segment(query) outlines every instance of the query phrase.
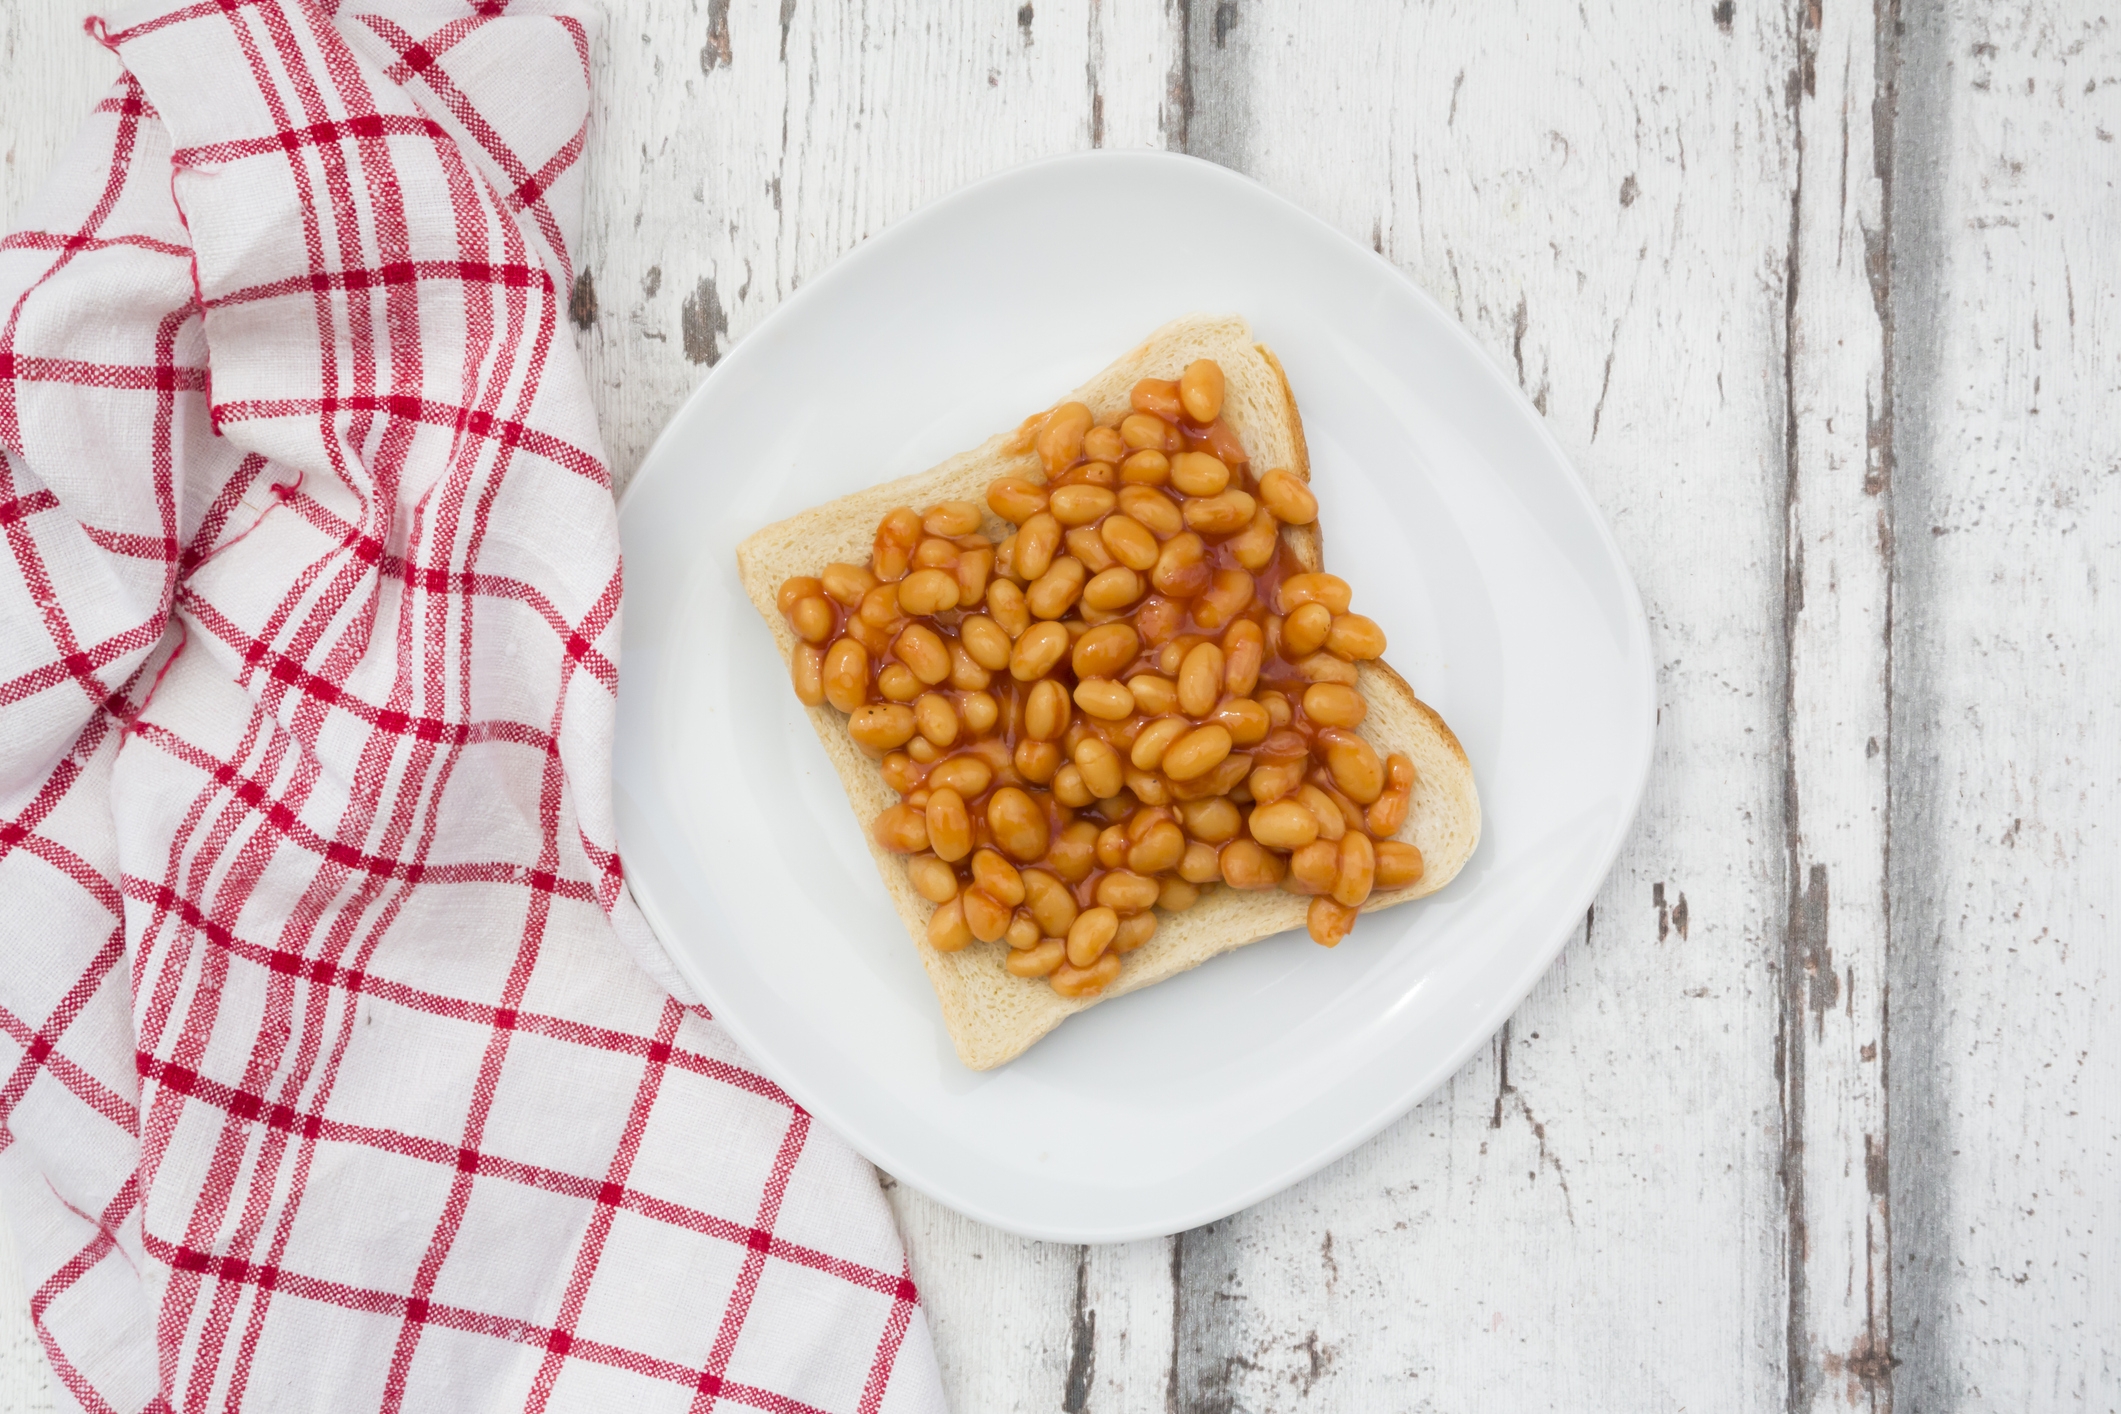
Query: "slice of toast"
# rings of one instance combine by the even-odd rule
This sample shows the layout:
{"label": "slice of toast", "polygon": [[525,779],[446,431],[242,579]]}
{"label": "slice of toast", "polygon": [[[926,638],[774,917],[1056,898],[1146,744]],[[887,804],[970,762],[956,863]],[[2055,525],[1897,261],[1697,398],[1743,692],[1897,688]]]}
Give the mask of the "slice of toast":
{"label": "slice of toast", "polygon": [[[959,1057],[970,1069],[985,1070],[1012,1059],[1071,1015],[1097,1003],[1154,984],[1229,950],[1305,924],[1309,899],[1281,890],[1252,893],[1214,886],[1187,912],[1161,915],[1156,934],[1129,956],[1117,979],[1098,997],[1064,999],[1042,978],[1020,978],[1005,970],[1006,943],[974,944],[956,952],[938,952],[925,941],[932,905],[911,887],[903,860],[875,843],[868,826],[899,799],[874,762],[848,737],[845,716],[827,705],[806,708],[845,789],[887,889],[928,972]],[[778,587],[789,576],[813,574],[828,562],[867,563],[879,519],[896,507],[963,499],[985,507],[988,484],[1006,475],[1045,481],[1036,452],[1010,450],[1018,438],[1011,430],[922,473],[849,495],[758,531],[738,546],[742,584],[787,661],[798,641],[775,604]],[[1142,378],[1175,379],[1194,359],[1213,358],[1227,381],[1222,418],[1242,440],[1256,473],[1283,466],[1308,482],[1309,466],[1301,421],[1282,366],[1239,317],[1192,316],[1169,323],[1073,394],[1099,417],[1128,408],[1131,389]],[[1382,757],[1396,750],[1410,755],[1418,775],[1405,823],[1396,837],[1418,846],[1426,863],[1423,877],[1408,888],[1371,894],[1361,911],[1390,907],[1437,891],[1459,872],[1479,841],[1480,807],[1467,757],[1446,723],[1380,660],[1359,665],[1359,687],[1370,709],[1359,730]],[[1317,522],[1282,531],[1305,570],[1325,568]],[[1337,566],[1358,593],[1378,582],[1360,566]],[[1015,528],[990,514],[983,531],[998,540]]]}

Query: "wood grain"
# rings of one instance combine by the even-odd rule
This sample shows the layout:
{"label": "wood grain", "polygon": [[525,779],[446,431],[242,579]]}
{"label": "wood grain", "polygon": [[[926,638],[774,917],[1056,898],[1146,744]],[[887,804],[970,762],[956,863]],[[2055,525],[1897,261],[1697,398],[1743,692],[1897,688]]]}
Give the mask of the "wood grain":
{"label": "wood grain", "polygon": [[[867,1],[640,0],[612,10],[600,47],[587,219],[573,311],[620,485],[688,391],[784,298],[882,225],[993,169],[1091,145],[1180,148],[1244,171],[1389,257],[1459,316],[1545,415],[1609,518],[1644,594],[1659,660],[1657,765],[1634,834],[1576,940],[1484,1055],[1378,1139],[1272,1201],[1176,1239],[1091,1249],[1027,1242],[982,1227],[887,1179],[957,1409],[1085,1411],[1394,1408],[2110,1408],[2121,1402],[2120,980],[2112,961],[2121,669],[2110,599],[2121,549],[2116,147],[2121,128],[2121,37],[2088,6],[1706,1],[1649,12],[1620,0],[1301,4],[1294,0]],[[0,220],[10,220],[113,70],[67,0],[0,8]],[[18,1283],[0,1275],[0,1411],[52,1407]]]}

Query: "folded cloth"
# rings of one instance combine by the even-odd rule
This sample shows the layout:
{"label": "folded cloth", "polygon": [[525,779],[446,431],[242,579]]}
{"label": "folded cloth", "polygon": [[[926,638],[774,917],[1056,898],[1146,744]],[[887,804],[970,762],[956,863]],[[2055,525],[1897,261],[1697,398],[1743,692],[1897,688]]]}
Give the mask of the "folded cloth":
{"label": "folded cloth", "polygon": [[621,586],[615,512],[583,374],[562,319],[580,200],[592,13],[566,4],[378,0],[336,12],[297,0],[164,0],[95,24],[126,70],[0,257],[0,1191],[31,1286],[35,1323],[64,1392],[83,1409],[937,1409],[942,1401],[925,1322],[874,1173],[761,1074],[677,982],[624,890],[609,793]]}

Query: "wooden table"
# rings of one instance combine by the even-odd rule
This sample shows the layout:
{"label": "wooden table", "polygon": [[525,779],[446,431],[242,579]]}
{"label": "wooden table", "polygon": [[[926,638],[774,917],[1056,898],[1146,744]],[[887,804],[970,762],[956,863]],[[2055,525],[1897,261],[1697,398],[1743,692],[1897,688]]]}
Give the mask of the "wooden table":
{"label": "wooden table", "polygon": [[[1180,148],[1241,170],[1382,252],[1459,315],[1541,409],[1609,517],[1650,609],[1661,701],[1656,770],[1631,841],[1570,948],[1484,1055],[1378,1139],[1274,1200],[1178,1239],[1087,1249],[1018,1241],[897,1188],[892,1192],[958,1410],[2114,1408],[2121,1389],[2121,971],[2115,960],[2121,721],[2121,265],[2121,24],[2096,4],[1615,3],[1033,0],[1018,7],[911,0],[634,0],[602,36],[586,242],[573,309],[620,481],[691,388],[788,293],[883,225],[969,180],[1030,157],[1091,146]],[[77,30],[80,0],[0,10],[0,218],[11,220],[111,68]],[[0,1405],[50,1407],[19,1291],[8,1282],[0,1329]]]}

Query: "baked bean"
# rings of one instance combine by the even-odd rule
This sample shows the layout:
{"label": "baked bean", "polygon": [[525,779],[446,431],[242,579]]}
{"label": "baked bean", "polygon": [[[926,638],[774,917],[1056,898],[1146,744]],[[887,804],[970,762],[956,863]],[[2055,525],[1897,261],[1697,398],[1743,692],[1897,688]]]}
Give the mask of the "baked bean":
{"label": "baked bean", "polygon": [[1222,646],[1224,661],[1224,689],[1235,696],[1247,699],[1255,688],[1264,659],[1264,637],[1259,625],[1251,619],[1241,618],[1231,623],[1223,635]]}
{"label": "baked bean", "polygon": [[1012,910],[975,887],[962,892],[959,901],[965,923],[974,938],[983,942],[999,941],[1006,931],[1012,918]]}
{"label": "baked bean", "polygon": [[971,853],[973,838],[971,819],[963,797],[950,787],[932,788],[924,812],[930,848],[943,860],[953,863]]}
{"label": "baked bean", "polygon": [[1213,845],[1196,840],[1189,843],[1177,867],[1177,874],[1183,880],[1199,886],[1219,881],[1223,875],[1218,849]]}
{"label": "baked bean", "polygon": [[1079,402],[1067,402],[1049,412],[1037,435],[1035,447],[1049,477],[1058,474],[1075,461],[1082,448],[1084,437],[1094,422],[1094,416],[1086,405]]}
{"label": "baked bean", "polygon": [[1045,785],[1051,782],[1060,767],[1062,758],[1058,747],[1052,742],[1027,738],[1018,743],[1013,752],[1014,769],[1025,779],[1035,784]]}
{"label": "baked bean", "polygon": [[1296,790],[1301,783],[1306,764],[1303,760],[1289,761],[1271,761],[1255,766],[1248,781],[1248,787],[1255,801],[1263,805],[1279,800]]}
{"label": "baked bean", "polygon": [[1029,869],[1021,873],[1027,903],[1044,934],[1053,937],[1065,937],[1080,910],[1072,891],[1054,874],[1042,869]]}
{"label": "baked bean", "polygon": [[1036,922],[1026,910],[1018,909],[1013,915],[1003,938],[1013,950],[1024,951],[1037,947],[1042,940],[1042,935]]}
{"label": "baked bean", "polygon": [[1401,752],[1393,752],[1386,758],[1387,788],[1392,790],[1411,791],[1416,782],[1415,768],[1410,756]]}
{"label": "baked bean", "polygon": [[955,871],[935,855],[923,853],[908,859],[906,867],[909,880],[916,892],[933,903],[943,904],[958,896],[959,886]]}
{"label": "baked bean", "polygon": [[1116,502],[1115,493],[1099,485],[1066,485],[1050,493],[1048,512],[1063,526],[1080,526],[1090,524],[1112,510]]}
{"label": "baked bean", "polygon": [[1213,796],[1228,794],[1244,783],[1252,767],[1252,759],[1248,754],[1234,753],[1203,776],[1173,787],[1173,797],[1183,802],[1203,799]]}
{"label": "baked bean", "polygon": [[1195,839],[1211,845],[1219,845],[1237,837],[1243,827],[1243,817],[1234,803],[1221,796],[1182,804],[1179,808],[1179,814],[1187,832]]}
{"label": "baked bean", "polygon": [[1336,946],[1351,930],[1358,916],[1356,910],[1343,905],[1333,898],[1322,895],[1313,899],[1307,914],[1308,931],[1315,942],[1327,947]]}
{"label": "baked bean", "polygon": [[1416,846],[1404,842],[1385,840],[1374,844],[1375,860],[1374,887],[1380,891],[1407,887],[1419,882],[1425,872],[1425,862],[1421,852]]}
{"label": "baked bean", "polygon": [[1332,797],[1315,785],[1307,783],[1296,790],[1293,801],[1316,818],[1318,837],[1330,841],[1339,841],[1354,823],[1360,824],[1360,813],[1352,823]]}
{"label": "baked bean", "polygon": [[968,654],[982,667],[992,671],[1000,671],[1008,666],[1011,649],[1010,637],[988,615],[972,614],[962,619],[958,626],[958,635]]}
{"label": "baked bean", "polygon": [[1010,675],[1020,682],[1032,682],[1041,678],[1063,659],[1070,647],[1068,631],[1058,623],[1044,622],[1025,631],[1013,647],[1010,663]]}
{"label": "baked bean", "polygon": [[986,608],[994,621],[1012,640],[1020,637],[1030,625],[1031,616],[1020,587],[1006,580],[998,580],[989,586],[986,597]]}
{"label": "baked bean", "polygon": [[1047,572],[1060,545],[1063,531],[1060,521],[1049,511],[1042,511],[1027,521],[1017,534],[1012,566],[1016,577],[1027,582],[1035,580]]}
{"label": "baked bean", "polygon": [[1153,568],[1160,557],[1160,546],[1154,535],[1140,522],[1125,514],[1116,513],[1106,517],[1097,527],[1097,534],[1115,563],[1138,573],[1144,573]]}
{"label": "baked bean", "polygon": [[901,704],[869,704],[859,708],[849,716],[848,733],[857,743],[873,750],[886,750],[905,745],[915,735],[916,719],[913,710]]}
{"label": "baked bean", "polygon": [[873,661],[888,654],[892,635],[888,629],[878,627],[856,614],[848,619],[844,625],[845,635],[861,645]]}
{"label": "baked bean", "polygon": [[1084,587],[1081,597],[1084,604],[1090,608],[1106,612],[1119,611],[1138,600],[1146,587],[1136,571],[1123,565],[1116,564],[1094,576]]}
{"label": "baked bean", "polygon": [[1101,800],[1110,799],[1118,795],[1124,785],[1123,770],[1119,754],[1111,745],[1096,737],[1087,737],[1077,745],[1073,753],[1073,761],[1091,795]]}
{"label": "baked bean", "polygon": [[1247,698],[1230,698],[1219,705],[1207,720],[1221,724],[1230,732],[1234,746],[1247,746],[1256,744],[1267,736],[1272,726],[1265,708]]}
{"label": "baked bean", "polygon": [[1067,484],[1091,485],[1111,489],[1119,484],[1117,468],[1109,461],[1091,461],[1078,465],[1065,475]]}
{"label": "baked bean", "polygon": [[910,565],[911,554],[918,544],[921,533],[919,517],[909,508],[898,508],[889,513],[880,524],[873,546],[871,569],[881,581],[895,581],[903,577]]}
{"label": "baked bean", "polygon": [[1128,849],[1127,866],[1138,874],[1155,875],[1175,867],[1184,854],[1188,843],[1182,829],[1175,823],[1165,819],[1153,825]]}
{"label": "baked bean", "polygon": [[873,833],[878,843],[887,849],[898,853],[913,854],[926,850],[929,844],[928,829],[922,810],[902,801],[880,813],[875,823]]}
{"label": "baked bean", "polygon": [[1240,890],[1255,891],[1277,887],[1284,876],[1286,867],[1280,858],[1251,839],[1239,838],[1223,846],[1219,857],[1220,869],[1223,881]]}
{"label": "baked bean", "polygon": [[1305,689],[1302,700],[1306,717],[1323,727],[1354,728],[1367,716],[1367,701],[1354,689],[1340,684],[1318,683]]}
{"label": "baked bean", "polygon": [[922,516],[922,528],[931,536],[954,537],[972,534],[978,530],[983,518],[976,502],[959,500],[940,502],[930,507]]}
{"label": "baked bean", "polygon": [[1320,572],[1292,575],[1282,582],[1279,607],[1284,614],[1292,613],[1299,606],[1310,603],[1321,603],[1334,615],[1347,613],[1353,592],[1346,582],[1337,576]]}
{"label": "baked bean", "polygon": [[1027,978],[1046,977],[1065,964],[1065,944],[1058,938],[1046,940],[1027,950],[1011,952],[1006,959],[1007,969],[1014,975]]}
{"label": "baked bean", "polygon": [[[1131,747],[1129,760],[1140,771],[1154,771],[1161,762],[1166,751],[1172,743],[1192,729],[1192,724],[1184,717],[1162,716],[1151,722],[1138,733]],[[1135,705],[1141,705],[1138,693]]]}
{"label": "baked bean", "polygon": [[820,594],[811,594],[797,601],[789,612],[791,625],[800,637],[811,644],[822,644],[832,637],[836,617],[829,601]]}
{"label": "baked bean", "polygon": [[1259,479],[1259,498],[1277,519],[1289,524],[1308,525],[1317,519],[1318,503],[1315,495],[1304,482],[1288,469],[1274,469]]}
{"label": "baked bean", "polygon": [[1349,908],[1356,908],[1370,896],[1374,883],[1376,858],[1370,837],[1352,829],[1340,842],[1337,876],[1332,889],[1333,898]]}
{"label": "baked bean", "polygon": [[1117,953],[1108,952],[1087,968],[1077,968],[1064,960],[1048,978],[1049,984],[1057,994],[1070,999],[1078,999],[1098,995],[1117,977],[1121,967],[1121,960]]}
{"label": "baked bean", "polygon": [[821,588],[829,597],[850,608],[857,607],[867,593],[878,585],[875,576],[861,566],[836,562],[825,567],[820,576]]}
{"label": "baked bean", "polygon": [[1204,718],[1212,711],[1222,692],[1225,662],[1222,649],[1213,642],[1204,642],[1193,647],[1182,660],[1177,686],[1179,706],[1189,717]]}
{"label": "baked bean", "polygon": [[1328,652],[1317,652],[1296,661],[1292,665],[1307,682],[1333,682],[1353,687],[1360,681],[1355,665]]}
{"label": "baked bean", "polygon": [[951,686],[965,692],[983,690],[992,683],[992,674],[973,659],[960,640],[954,638],[949,641],[951,664],[949,680]]}
{"label": "baked bean", "polygon": [[917,736],[907,743],[906,752],[915,761],[924,764],[934,763],[940,759],[941,749],[924,736]]}
{"label": "baked bean", "polygon": [[988,486],[987,503],[997,516],[1010,523],[1020,526],[1045,508],[1048,497],[1045,488],[1027,479],[1009,477],[996,480]]}
{"label": "baked bean", "polygon": [[1203,629],[1214,631],[1230,623],[1253,601],[1254,585],[1251,575],[1241,569],[1222,569],[1214,572],[1209,587],[1194,604],[1192,610],[1194,619]]}
{"label": "baked bean", "polygon": [[1205,534],[1228,534],[1249,526],[1257,511],[1257,504],[1249,493],[1232,488],[1212,496],[1189,498],[1183,503],[1182,512],[1188,528]]}
{"label": "baked bean", "polygon": [[1179,383],[1175,380],[1143,379],[1134,386],[1130,394],[1130,405],[1138,411],[1149,413],[1167,422],[1176,422],[1182,414],[1183,406],[1180,398]]}
{"label": "baked bean", "polygon": [[953,952],[961,950],[973,941],[973,936],[965,920],[961,900],[954,898],[939,906],[931,915],[926,934],[927,943],[938,952]]}
{"label": "baked bean", "polygon": [[1170,462],[1162,451],[1154,447],[1145,447],[1128,454],[1119,465],[1121,479],[1124,484],[1153,486],[1165,484],[1168,480]]}
{"label": "baked bean", "polygon": [[949,699],[938,693],[930,692],[922,695],[915,703],[915,713],[920,735],[939,747],[946,748],[955,743],[959,730],[959,721],[955,708]]}
{"label": "baked bean", "polygon": [[1260,843],[1274,849],[1286,851],[1298,849],[1313,842],[1319,836],[1319,826],[1314,814],[1295,801],[1285,799],[1271,804],[1256,806],[1251,814],[1248,827],[1252,837]]}
{"label": "baked bean", "polygon": [[865,594],[858,612],[860,620],[880,628],[889,629],[903,618],[898,601],[898,586],[895,582],[878,585]]}
{"label": "baked bean", "polygon": [[1380,626],[1366,616],[1351,613],[1338,616],[1333,620],[1326,641],[1327,650],[1342,658],[1357,661],[1373,660],[1382,656],[1386,646],[1386,638]]}
{"label": "baked bean", "polygon": [[1153,414],[1136,412],[1123,419],[1118,430],[1125,446],[1137,450],[1157,450],[1160,454],[1165,442],[1168,423]]}
{"label": "baked bean", "polygon": [[1333,729],[1320,733],[1319,739],[1325,750],[1326,765],[1339,789],[1359,804],[1367,805],[1378,798],[1384,787],[1384,769],[1373,748],[1365,741],[1351,732]]}
{"label": "baked bean", "polygon": [[1170,460],[1170,484],[1188,497],[1213,497],[1226,490],[1230,481],[1230,468],[1219,459],[1205,453],[1195,452],[1181,452]]}
{"label": "baked bean", "polygon": [[1110,678],[1134,659],[1139,651],[1139,639],[1133,627],[1123,621],[1091,628],[1075,640],[1071,653],[1070,667],[1078,678]]}
{"label": "baked bean", "polygon": [[1251,524],[1225,542],[1231,553],[1241,567],[1255,573],[1265,569],[1274,558],[1280,542],[1280,526],[1271,512],[1262,506],[1254,515]]}
{"label": "baked bean", "polygon": [[1118,494],[1118,504],[1120,511],[1149,530],[1157,540],[1167,540],[1179,534],[1184,528],[1184,517],[1179,505],[1161,491],[1147,486],[1129,486]]}
{"label": "baked bean", "polygon": [[921,541],[912,558],[912,569],[954,569],[959,557],[958,548],[951,540],[932,536]]}
{"label": "baked bean", "polygon": [[1338,875],[1339,844],[1320,839],[1293,851],[1289,857],[1289,873],[1282,886],[1286,891],[1300,895],[1313,896],[1330,892]]}
{"label": "baked bean", "polygon": [[[827,700],[824,672],[825,652],[816,645],[798,642],[791,657],[791,677],[798,700],[809,706],[819,705]],[[863,683],[866,689],[866,672]],[[853,645],[859,653],[859,645]],[[842,638],[841,643],[850,642]]]}
{"label": "baked bean", "polygon": [[1063,538],[1069,554],[1081,562],[1092,577],[1114,566],[1116,562],[1104,543],[1096,525],[1079,525],[1067,531]]}
{"label": "baked bean", "polygon": [[951,667],[950,655],[940,636],[932,629],[920,624],[911,624],[900,633],[893,644],[893,654],[923,682],[932,686],[945,680],[950,675]]}
{"label": "baked bean", "polygon": [[971,857],[971,882],[990,899],[1015,907],[1024,900],[1024,876],[997,850],[981,850]]}
{"label": "baked bean", "polygon": [[1157,674],[1141,673],[1126,680],[1134,693],[1138,710],[1148,715],[1160,715],[1174,711],[1177,705],[1176,685],[1171,679]]}
{"label": "baked bean", "polygon": [[1118,918],[1116,911],[1106,905],[1082,911],[1067,932],[1067,951],[1069,963],[1079,968],[1087,968],[1103,954],[1117,932]]}
{"label": "baked bean", "polygon": [[1188,418],[1196,423],[1205,425],[1216,421],[1222,409],[1225,385],[1223,372],[1215,361],[1206,358],[1195,360],[1185,369],[1178,383],[1180,402]]}
{"label": "baked bean", "polygon": [[994,772],[989,763],[977,755],[967,753],[952,756],[929,769],[924,783],[932,790],[947,787],[968,801],[984,792],[993,779]]}
{"label": "baked bean", "polygon": [[1080,883],[1094,868],[1097,827],[1086,821],[1076,820],[1063,827],[1043,861],[1044,865],[1069,883]]}
{"label": "baked bean", "polygon": [[1074,703],[1090,716],[1109,721],[1121,720],[1133,713],[1135,706],[1131,691],[1121,683],[1106,678],[1089,678],[1079,683],[1074,694]]}
{"label": "baked bean", "polygon": [[1221,725],[1209,724],[1196,728],[1174,742],[1166,751],[1160,764],[1161,772],[1174,782],[1190,781],[1208,772],[1230,755],[1233,743],[1229,731]]}
{"label": "baked bean", "polygon": [[1153,907],[1160,892],[1160,886],[1156,880],[1128,869],[1117,869],[1106,874],[1099,880],[1096,890],[1098,903],[1119,913],[1134,913]]}
{"label": "baked bean", "polygon": [[1118,869],[1124,865],[1128,846],[1124,825],[1113,824],[1100,831],[1097,843],[1097,862],[1107,870]]}
{"label": "baked bean", "polygon": [[806,598],[816,596],[824,591],[821,578],[809,576],[793,576],[784,580],[777,590],[776,603],[778,610],[784,615],[791,614],[797,604]]}
{"label": "baked bean", "polygon": [[906,753],[895,751],[885,755],[880,765],[880,771],[887,784],[902,795],[907,795],[921,784],[922,772]]}
{"label": "baked bean", "polygon": [[1085,433],[1082,450],[1083,455],[1093,461],[1116,463],[1125,455],[1126,446],[1117,428],[1112,426],[1095,426]]}
{"label": "baked bean", "polygon": [[995,552],[992,548],[981,547],[966,550],[960,557],[955,572],[959,588],[958,604],[961,608],[978,604],[985,595],[995,560]]}
{"label": "baked bean", "polygon": [[1162,778],[1154,773],[1130,767],[1124,773],[1126,787],[1143,805],[1158,806],[1169,804],[1173,798],[1170,788]]}
{"label": "baked bean", "polygon": [[1060,766],[1053,776],[1050,787],[1055,800],[1070,809],[1077,810],[1087,807],[1095,802],[1096,798],[1089,790],[1077,768],[1070,762]]}
{"label": "baked bean", "polygon": [[1045,853],[1049,838],[1049,825],[1045,813],[1027,793],[1013,786],[1005,786],[995,791],[989,800],[986,813],[989,827],[995,842],[1005,854],[1020,862],[1034,862]]}
{"label": "baked bean", "polygon": [[1387,789],[1377,800],[1367,807],[1365,822],[1370,833],[1381,839],[1395,834],[1404,823],[1411,798],[1407,791]]}
{"label": "baked bean", "polygon": [[1275,728],[1287,727],[1293,719],[1293,713],[1287,698],[1282,692],[1269,690],[1258,693],[1254,697],[1267,712],[1269,719]]}
{"label": "baked bean", "polygon": [[1212,579],[1213,570],[1206,562],[1206,546],[1199,535],[1188,532],[1166,542],[1151,576],[1153,585],[1165,594],[1180,598],[1191,598],[1207,589]]}
{"label": "baked bean", "polygon": [[1072,715],[1067,691],[1057,681],[1041,680],[1031,690],[1025,704],[1023,728],[1029,736],[1040,741],[1056,741],[1067,729]]}
{"label": "baked bean", "polygon": [[1153,593],[1139,605],[1133,615],[1136,628],[1145,644],[1155,646],[1165,643],[1183,627],[1187,611],[1185,603]]}
{"label": "baked bean", "polygon": [[898,703],[911,703],[919,696],[924,686],[916,676],[903,663],[887,663],[878,673],[878,689],[888,700]]}
{"label": "baked bean", "polygon": [[1158,907],[1168,912],[1176,913],[1186,911],[1199,900],[1202,890],[1199,885],[1180,877],[1166,877],[1163,881],[1158,900]]}
{"label": "baked bean", "polygon": [[1045,573],[1037,578],[1025,591],[1025,600],[1034,615],[1044,619],[1058,619],[1067,613],[1081,595],[1087,576],[1084,565],[1071,556],[1061,556],[1053,561]]}
{"label": "baked bean", "polygon": [[1121,918],[1110,946],[1111,953],[1120,954],[1132,951],[1146,943],[1157,931],[1158,921],[1153,912],[1144,911]]}

